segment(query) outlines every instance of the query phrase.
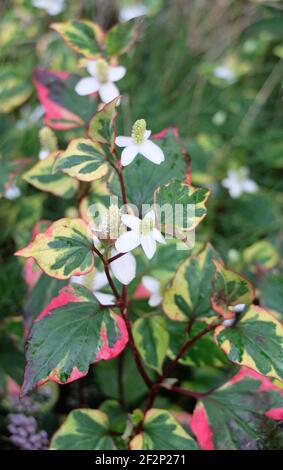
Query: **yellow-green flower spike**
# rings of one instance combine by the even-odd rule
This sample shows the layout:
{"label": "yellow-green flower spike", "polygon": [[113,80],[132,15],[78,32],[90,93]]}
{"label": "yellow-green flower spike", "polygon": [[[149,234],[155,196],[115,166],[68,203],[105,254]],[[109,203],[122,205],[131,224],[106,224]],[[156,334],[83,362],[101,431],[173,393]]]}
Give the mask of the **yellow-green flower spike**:
{"label": "yellow-green flower spike", "polygon": [[142,144],[144,140],[144,136],[146,129],[146,121],[143,119],[138,119],[134,124],[132,128],[132,138],[135,144]]}
{"label": "yellow-green flower spike", "polygon": [[97,77],[99,81],[104,83],[108,81],[109,67],[107,62],[103,59],[98,59],[96,62],[96,69]]}
{"label": "yellow-green flower spike", "polygon": [[57,150],[58,149],[57,140],[55,133],[49,128],[47,127],[43,127],[39,132],[39,137],[41,148],[49,151],[50,153]]}

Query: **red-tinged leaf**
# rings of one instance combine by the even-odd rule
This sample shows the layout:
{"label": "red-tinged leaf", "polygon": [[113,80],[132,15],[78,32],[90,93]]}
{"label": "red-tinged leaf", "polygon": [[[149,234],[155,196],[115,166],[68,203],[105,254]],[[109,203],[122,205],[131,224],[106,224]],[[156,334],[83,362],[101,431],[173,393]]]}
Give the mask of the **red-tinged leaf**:
{"label": "red-tinged leaf", "polygon": [[274,386],[265,378],[244,368],[226,384],[205,397],[197,404],[190,423],[191,428],[203,450],[237,450],[246,449],[255,450],[264,449],[266,440],[270,434],[278,432],[278,428],[274,419],[281,419],[283,403],[282,390]]}
{"label": "red-tinged leaf", "polygon": [[34,323],[27,342],[26,355],[27,362],[22,390],[23,395],[29,393],[34,387],[39,386],[49,380],[62,384],[68,383],[87,375],[90,364],[103,360],[109,360],[119,355],[126,345],[128,340],[127,330],[123,319],[108,309],[102,309],[93,295],[89,290],[79,285],[69,285],[61,290],[58,296],[52,300],[48,306],[43,310]]}
{"label": "red-tinged leaf", "polygon": [[214,260],[213,262],[215,266],[215,271],[213,283],[213,291],[210,299],[213,310],[226,319],[233,318],[235,315],[233,307],[239,304],[244,304],[248,305],[252,304],[255,294],[255,290],[251,282],[243,276],[229,269],[225,268],[224,263],[220,260]]}
{"label": "red-tinged leaf", "polygon": [[88,120],[95,110],[96,106],[94,97],[80,97],[75,91],[75,87],[80,77],[64,71],[57,72],[42,68],[38,68],[34,70],[33,79],[38,95],[40,101],[45,111],[45,115],[44,120],[45,124],[54,129],[60,130],[64,130],[81,127]]}

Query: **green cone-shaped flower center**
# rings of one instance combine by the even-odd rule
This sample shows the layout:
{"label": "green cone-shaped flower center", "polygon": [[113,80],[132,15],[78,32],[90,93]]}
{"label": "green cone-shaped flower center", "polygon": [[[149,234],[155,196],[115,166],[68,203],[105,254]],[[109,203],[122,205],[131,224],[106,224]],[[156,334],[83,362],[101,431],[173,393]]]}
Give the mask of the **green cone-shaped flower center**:
{"label": "green cone-shaped flower center", "polygon": [[97,77],[100,82],[104,83],[108,81],[109,67],[107,62],[103,59],[98,59],[96,63],[96,71]]}
{"label": "green cone-shaped flower center", "polygon": [[146,121],[143,119],[138,119],[134,124],[132,128],[132,138],[135,144],[142,144],[144,140],[144,137],[146,129]]}
{"label": "green cone-shaped flower center", "polygon": [[43,127],[39,132],[39,137],[41,148],[42,149],[48,150],[50,153],[58,149],[56,136],[54,133],[51,129],[47,127]]}

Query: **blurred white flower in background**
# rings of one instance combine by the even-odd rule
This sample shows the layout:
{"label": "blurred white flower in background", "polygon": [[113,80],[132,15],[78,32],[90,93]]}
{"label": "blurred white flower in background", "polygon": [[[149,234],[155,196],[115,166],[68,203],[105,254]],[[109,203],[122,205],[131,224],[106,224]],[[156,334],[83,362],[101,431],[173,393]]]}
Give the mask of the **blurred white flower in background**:
{"label": "blurred white flower in background", "polygon": [[89,60],[86,67],[91,76],[83,78],[76,84],[75,90],[79,95],[83,96],[98,92],[102,101],[106,103],[110,102],[120,94],[118,88],[113,82],[118,81],[124,77],[126,73],[126,68],[123,66],[111,66],[108,62],[103,59],[99,59],[95,60]]}
{"label": "blurred white flower in background", "polygon": [[214,76],[227,82],[232,83],[235,81],[236,77],[236,76],[232,68],[227,65],[223,64],[217,66],[213,71]]}
{"label": "blurred white flower in background", "polygon": [[46,10],[47,13],[51,16],[55,16],[59,14],[63,11],[65,5],[65,0],[33,0],[33,6]]}
{"label": "blurred white flower in background", "polygon": [[212,121],[214,125],[220,126],[224,124],[227,118],[227,113],[224,111],[219,111],[215,113],[212,118]]}
{"label": "blurred white flower in background", "polygon": [[258,188],[256,182],[249,178],[249,171],[247,167],[242,167],[237,170],[229,170],[228,175],[222,182],[222,186],[228,189],[229,193],[232,198],[239,198],[242,193],[253,193],[257,192]]}
{"label": "blurred white flower in background", "polygon": [[16,199],[21,196],[21,191],[18,187],[14,181],[11,185],[4,190],[4,197],[7,199],[12,200]]}
{"label": "blurred white flower in background", "polygon": [[120,147],[125,147],[121,155],[121,162],[122,166],[126,166],[130,164],[135,158],[139,154],[140,154],[155,164],[159,164],[163,162],[165,158],[163,152],[159,146],[152,142],[149,138],[151,134],[151,130],[146,130],[146,121],[143,119],[138,119],[134,124],[132,128],[132,133],[131,137],[127,136],[118,136],[115,141],[116,145]]}
{"label": "blurred white flower in background", "polygon": [[121,7],[119,15],[119,19],[121,22],[125,22],[137,17],[145,15],[148,13],[148,7],[142,3],[138,3],[132,5]]}
{"label": "blurred white flower in background", "polygon": [[160,289],[161,285],[159,280],[151,276],[143,276],[142,279],[142,283],[145,288],[150,292],[149,302],[148,302],[150,306],[155,307],[161,304],[163,297]]}

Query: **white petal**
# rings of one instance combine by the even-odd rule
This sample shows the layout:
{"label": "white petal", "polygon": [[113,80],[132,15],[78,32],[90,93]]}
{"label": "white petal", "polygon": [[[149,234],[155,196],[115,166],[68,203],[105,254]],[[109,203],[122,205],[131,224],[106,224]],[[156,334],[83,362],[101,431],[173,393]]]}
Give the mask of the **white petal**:
{"label": "white petal", "polygon": [[234,322],[235,324],[236,316],[235,318],[227,319],[222,322],[223,325],[227,327],[233,326]]}
{"label": "white petal", "polygon": [[144,141],[139,147],[139,150],[142,155],[152,162],[156,164],[159,164],[164,161],[164,154],[160,147],[151,141],[149,140]]}
{"label": "white petal", "polygon": [[106,275],[104,271],[98,271],[95,275],[95,277],[93,281],[92,288],[95,291],[99,290],[104,287],[108,284],[108,280]]}
{"label": "white petal", "polygon": [[118,66],[114,67],[110,66],[109,69],[109,79],[111,82],[115,82],[118,81],[124,77],[126,73],[126,68],[123,66]]}
{"label": "white petal", "polygon": [[155,307],[161,304],[161,303],[163,299],[162,295],[158,293],[153,294],[149,299],[149,302],[148,302],[150,306]]}
{"label": "white petal", "polygon": [[99,87],[99,82],[93,77],[85,77],[87,78],[82,78],[77,84],[75,88],[76,93],[82,96],[88,95],[98,91]]}
{"label": "white petal", "polygon": [[166,244],[166,241],[164,237],[163,236],[160,231],[155,228],[151,231],[151,234],[155,240],[163,244]]}
{"label": "white petal", "polygon": [[140,227],[141,221],[138,217],[134,216],[135,215],[122,214],[121,216],[121,220],[125,225],[133,230],[138,232]]}
{"label": "white petal", "polygon": [[140,238],[141,245],[148,259],[150,259],[154,256],[156,249],[156,242],[149,234],[147,235],[142,235]]}
{"label": "white petal", "polygon": [[147,290],[153,294],[154,293],[158,293],[160,288],[160,284],[159,280],[151,276],[143,276],[142,279],[142,283]]}
{"label": "white petal", "polygon": [[133,144],[133,139],[131,137],[125,136],[117,136],[115,140],[116,145],[120,147],[125,147],[129,146]]}
{"label": "white petal", "polygon": [[126,166],[130,164],[134,159],[138,153],[138,149],[137,146],[133,145],[130,145],[123,150],[121,156],[121,162],[122,166]]}
{"label": "white petal", "polygon": [[244,310],[246,306],[246,304],[238,304],[234,306],[233,307],[233,312],[238,313],[242,313]]}
{"label": "white petal", "polygon": [[98,301],[101,305],[115,305],[115,299],[114,295],[110,294],[108,294],[100,292],[94,292],[94,295]]}
{"label": "white petal", "polygon": [[100,245],[100,241],[98,237],[94,234],[92,235],[93,239],[93,243],[95,247],[98,247]]}
{"label": "white petal", "polygon": [[245,192],[250,193],[255,193],[257,191],[258,187],[256,183],[252,180],[250,179],[248,179],[242,183],[242,187]]}
{"label": "white petal", "polygon": [[101,98],[101,99],[104,103],[108,103],[118,96],[119,96],[119,91],[115,84],[111,82],[107,82],[107,83],[100,84],[99,89],[99,94]]}
{"label": "white petal", "polygon": [[43,160],[48,157],[49,153],[50,154],[49,150],[43,149],[41,149],[39,153],[39,160]]}
{"label": "white petal", "polygon": [[122,256],[114,261],[110,264],[112,271],[114,275],[122,284],[127,285],[135,278],[136,272],[136,261],[134,256],[130,253],[127,253]]}
{"label": "white petal", "polygon": [[84,275],[80,275],[82,276],[73,276],[70,278],[70,282],[72,283],[81,284],[79,285],[84,285],[85,283]]}
{"label": "white petal", "polygon": [[136,247],[140,245],[140,237],[138,233],[134,231],[128,231],[124,233],[116,240],[115,246],[118,252],[125,253],[130,251],[136,248]]}
{"label": "white petal", "polygon": [[147,212],[143,219],[144,220],[146,220],[151,219],[154,223],[155,221],[155,214],[154,210],[150,210],[152,211]]}
{"label": "white petal", "polygon": [[151,133],[151,130],[146,130],[144,135],[144,139],[146,140],[150,137]]}
{"label": "white petal", "polygon": [[88,73],[94,77],[96,77],[96,67],[97,61],[95,60],[88,60],[87,63],[86,67],[88,72],[90,72]]}

